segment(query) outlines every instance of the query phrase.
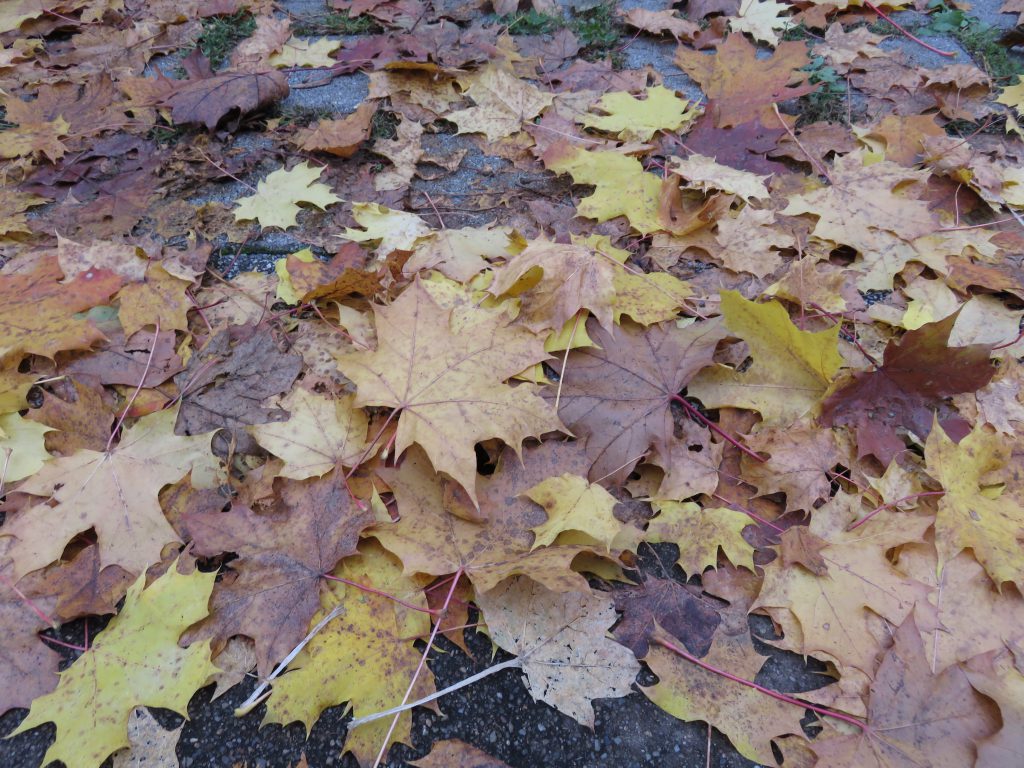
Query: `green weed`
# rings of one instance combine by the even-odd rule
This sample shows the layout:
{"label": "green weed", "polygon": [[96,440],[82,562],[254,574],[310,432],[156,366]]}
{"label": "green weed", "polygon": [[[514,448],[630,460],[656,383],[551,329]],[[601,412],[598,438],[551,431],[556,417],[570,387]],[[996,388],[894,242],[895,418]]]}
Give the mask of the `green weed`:
{"label": "green weed", "polygon": [[513,35],[532,35],[549,34],[566,27],[566,22],[562,17],[541,13],[531,9],[530,11],[518,13],[498,18],[498,23],[506,27],[509,33]]}
{"label": "green weed", "polygon": [[576,35],[580,43],[582,52],[585,58],[603,58],[612,54],[614,63],[614,50],[618,45],[624,29],[615,12],[615,3],[609,3],[575,14],[568,25]]}
{"label": "green weed", "polygon": [[237,44],[242,40],[252,35],[256,27],[256,23],[254,17],[246,11],[240,11],[230,16],[224,17],[211,17],[202,21],[202,30],[195,44],[209,61],[213,69],[219,68],[226,60]]}
{"label": "green weed", "polygon": [[329,13],[322,15],[303,18],[297,21],[293,28],[293,32],[298,35],[351,35],[374,34],[381,32],[383,28],[371,17],[363,15],[352,17],[346,13]]}
{"label": "green weed", "polygon": [[375,140],[381,139],[386,140],[394,140],[397,136],[397,127],[400,122],[399,116],[394,112],[384,109],[378,109],[373,118],[371,124],[371,138]]}
{"label": "green weed", "polygon": [[818,90],[799,99],[800,123],[805,124],[822,121],[841,123],[845,123],[847,115],[846,102],[847,90],[846,81],[832,67],[827,65],[823,57],[817,56],[802,70],[810,73],[809,82],[821,85]]}

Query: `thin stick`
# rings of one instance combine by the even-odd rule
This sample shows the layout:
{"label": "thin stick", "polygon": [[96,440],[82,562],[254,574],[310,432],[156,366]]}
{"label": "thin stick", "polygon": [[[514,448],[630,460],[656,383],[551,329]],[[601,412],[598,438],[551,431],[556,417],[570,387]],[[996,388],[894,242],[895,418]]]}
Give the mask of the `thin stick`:
{"label": "thin stick", "polygon": [[563,382],[564,380],[568,357],[571,350],[575,335],[577,331],[580,319],[584,313],[580,310],[577,314],[563,358],[554,407],[555,413],[558,413]]}
{"label": "thin stick", "polygon": [[393,715],[400,714],[405,711],[427,704],[448,694],[473,684],[478,681],[505,669],[521,667],[522,661],[519,656],[487,668],[472,676],[441,690],[415,701],[406,703],[384,711],[352,720],[349,724],[349,729]]}
{"label": "thin stick", "polygon": [[315,636],[333,619],[345,611],[344,605],[338,605],[313,628],[278,665],[272,672],[234,712],[236,717],[242,717],[250,712],[269,695],[269,691],[264,695],[272,680],[281,674],[287,666],[309,642]]}
{"label": "thin stick", "polygon": [[880,8],[868,0],[864,0],[864,4],[873,11],[887,21],[904,35],[921,46],[939,55],[947,57],[954,57],[958,54],[954,51],[943,51],[928,44],[908,31],[882,11]]}
{"label": "thin stick", "polygon": [[695,408],[683,398],[677,394],[673,394],[672,399],[681,405],[687,412],[690,416],[698,420],[710,429],[718,434],[735,447],[749,456],[762,463],[767,462],[767,459],[761,456],[739,442],[704,416]]}
{"label": "thin stick", "polygon": [[945,491],[932,491],[928,492],[923,492],[909,495],[895,501],[882,504],[877,507],[865,516],[847,527],[846,531],[851,531],[859,527],[871,519],[880,512],[889,508],[894,508],[903,502],[915,499],[920,497],[935,496],[941,496],[945,494]]}
{"label": "thin stick", "polygon": [[55,629],[60,625],[53,618],[49,616],[40,608],[12,582],[4,575],[0,573],[0,580],[18,596],[26,606],[30,608],[44,623],[48,624],[51,628]]}
{"label": "thin stick", "polygon": [[160,331],[160,324],[159,319],[157,319],[150,352],[147,359],[146,365],[138,385],[128,401],[119,419],[111,433],[108,439],[104,452],[108,453],[111,449],[112,442],[122,426],[125,419],[139,393],[143,387],[151,365],[157,344]]}
{"label": "thin stick", "polygon": [[[445,600],[440,610],[440,614],[436,620],[432,631],[422,655],[404,696],[401,705],[405,705],[411,695],[428,656],[432,648],[457,586],[463,573],[462,566],[456,572]],[[399,720],[400,713],[396,713],[388,730],[372,768],[378,768],[388,750],[390,740]]]}
{"label": "thin stick", "polygon": [[42,639],[48,641],[60,646],[84,653],[88,651],[87,647],[80,646],[70,643],[45,635],[38,635]]}
{"label": "thin stick", "polygon": [[697,658],[664,637],[653,636],[653,641],[702,668],[712,673],[755,690],[777,700],[812,711],[822,716],[831,717],[855,726],[863,732],[870,732],[869,727],[864,723],[850,716],[835,712],[828,709],[807,703],[739,677],[713,666]]}

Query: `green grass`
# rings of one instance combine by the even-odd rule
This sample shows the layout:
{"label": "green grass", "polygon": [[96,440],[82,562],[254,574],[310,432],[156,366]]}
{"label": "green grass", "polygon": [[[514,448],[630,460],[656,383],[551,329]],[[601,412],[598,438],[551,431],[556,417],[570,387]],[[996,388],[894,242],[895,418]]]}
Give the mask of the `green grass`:
{"label": "green grass", "polygon": [[394,112],[384,109],[378,109],[373,118],[371,124],[371,130],[370,135],[373,140],[383,139],[384,140],[394,140],[397,136],[397,127],[400,122],[399,116]]}
{"label": "green grass", "polygon": [[827,65],[823,57],[817,56],[802,70],[810,73],[809,82],[821,85],[818,90],[799,99],[800,124],[807,124],[822,121],[840,123],[845,123],[847,115],[846,101],[847,91],[846,82],[832,67]]}
{"label": "green grass", "polygon": [[997,83],[1004,83],[1015,75],[1024,73],[1024,67],[1012,57],[1006,48],[997,42],[1003,31],[996,27],[989,25],[959,9],[948,7],[940,0],[931,4],[932,12],[927,23],[918,26],[912,31],[916,34],[946,35],[958,41],[977,64]]}
{"label": "green grass", "polygon": [[224,17],[212,17],[202,21],[202,30],[196,42],[196,46],[209,60],[212,68],[217,69],[224,63],[237,44],[242,40],[252,35],[256,27],[256,23],[254,17],[246,11],[240,11],[230,16]]}
{"label": "green grass", "polygon": [[533,10],[497,18],[498,23],[504,25],[512,35],[550,35],[561,29],[569,29],[575,34],[581,47],[581,57],[592,60],[610,56],[614,65],[621,65],[621,57],[617,52],[624,28],[615,12],[615,3],[606,3],[593,8],[575,13],[568,18],[541,13]]}
{"label": "green grass", "polygon": [[373,34],[381,32],[382,28],[372,17],[363,15],[362,16],[352,17],[346,13],[328,13],[323,15],[308,17],[298,20],[292,28],[295,35],[350,35]]}

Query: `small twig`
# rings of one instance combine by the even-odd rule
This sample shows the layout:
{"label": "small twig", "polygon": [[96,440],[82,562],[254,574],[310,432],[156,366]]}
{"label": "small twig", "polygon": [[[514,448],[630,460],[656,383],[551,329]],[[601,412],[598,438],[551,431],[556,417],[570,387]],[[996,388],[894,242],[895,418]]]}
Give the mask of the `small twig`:
{"label": "small twig", "polygon": [[583,310],[577,313],[577,315],[567,345],[563,358],[554,407],[555,413],[558,413],[563,384],[569,355],[580,320],[583,315]]}
{"label": "small twig", "polygon": [[826,167],[806,149],[783,118],[778,108],[777,104],[773,103],[772,107],[779,121],[789,136],[797,145],[809,160],[810,164],[834,186],[834,182]]}
{"label": "small twig", "polygon": [[780,527],[749,509],[735,502],[729,500],[715,492],[712,497],[724,502],[734,509],[743,512],[757,522],[766,526],[780,534],[785,533],[785,529]]}
{"label": "small twig", "polygon": [[272,672],[234,712],[236,717],[242,717],[249,713],[265,699],[270,693],[267,689],[273,679],[280,675],[288,665],[308,643],[318,633],[333,619],[345,611],[344,605],[338,605],[313,628],[278,665]]}
{"label": "small twig", "polygon": [[349,722],[348,726],[350,730],[358,726],[422,706],[460,689],[473,684],[478,681],[505,669],[521,667],[522,661],[519,656],[485,669],[472,676],[441,690],[415,701],[406,703],[381,712],[355,719]]}

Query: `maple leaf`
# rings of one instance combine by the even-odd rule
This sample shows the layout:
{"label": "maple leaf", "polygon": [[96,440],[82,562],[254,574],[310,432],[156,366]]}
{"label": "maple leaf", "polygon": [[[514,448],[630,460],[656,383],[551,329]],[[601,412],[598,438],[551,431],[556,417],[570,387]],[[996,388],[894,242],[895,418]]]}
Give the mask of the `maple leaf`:
{"label": "maple leaf", "polygon": [[831,496],[831,479],[826,473],[842,462],[833,432],[812,427],[806,423],[798,423],[785,428],[764,429],[746,438],[746,445],[760,454],[769,454],[768,462],[758,462],[744,455],[742,461],[744,480],[757,487],[759,494],[764,495],[776,492],[786,493],[786,509],[812,511],[818,502]]}
{"label": "maple leaf", "polygon": [[614,280],[616,272],[621,271],[611,260],[601,257],[582,245],[561,244],[540,240],[531,242],[522,251],[511,257],[506,265],[497,269],[493,283],[488,287],[488,291],[498,297],[508,294],[521,298],[523,323],[536,333],[560,329],[583,309],[588,309],[606,328],[611,327],[613,303],[615,299]]}
{"label": "maple leaf", "polygon": [[38,471],[51,456],[45,448],[44,437],[47,432],[51,432],[53,428],[25,419],[16,413],[0,414],[0,456],[6,457],[3,461],[5,482],[15,482],[31,475]]}
{"label": "maple leaf", "polygon": [[473,746],[457,739],[435,741],[429,754],[422,758],[409,761],[410,765],[420,768],[449,768],[456,765],[462,768],[511,768],[505,763],[490,756]]}
{"label": "maple leaf", "polygon": [[910,541],[917,541],[931,524],[930,517],[880,513],[854,531],[846,531],[846,526],[861,516],[859,497],[840,494],[812,514],[809,533],[829,544],[819,552],[828,572],[820,576],[802,568],[787,567],[776,561],[764,567],[764,584],[753,608],[765,610],[783,630],[784,639],[774,644],[804,655],[825,656],[835,661],[841,672],[851,667],[869,675],[875,670],[880,639],[887,636],[888,626],[902,623],[913,609],[916,601],[925,601],[926,587],[895,568],[885,557],[885,549]]}
{"label": "maple leaf", "polygon": [[906,447],[897,432],[898,427],[907,430],[922,439],[929,435],[936,409],[940,407],[939,424],[958,437],[965,435],[970,427],[962,419],[947,409],[941,409],[940,398],[981,389],[992,379],[996,369],[989,363],[990,346],[979,344],[951,348],[948,343],[959,313],[955,312],[942,320],[926,324],[889,343],[885,348],[882,365],[874,371],[855,372],[851,382],[832,393],[823,404],[820,422],[825,426],[848,426],[856,429],[859,456],[873,455],[886,466]]}
{"label": "maple leaf", "polygon": [[212,132],[224,117],[237,110],[241,116],[266,108],[285,98],[289,92],[287,78],[281,73],[274,71],[260,72],[232,72],[182,81],[167,94],[162,97],[162,105],[171,109],[171,117],[175,124],[203,124]]}
{"label": "maple leaf", "polygon": [[342,558],[356,553],[360,531],[374,521],[371,512],[360,510],[351,499],[339,470],[324,478],[279,483],[276,488],[281,507],[272,514],[260,515],[243,505],[233,504],[230,511],[186,514],[181,521],[194,541],[194,553],[206,557],[232,551],[240,558],[231,564],[238,577],[215,592],[209,616],[192,637],[214,637],[219,647],[233,635],[244,634],[255,639],[259,673],[266,674],[302,639],[320,603],[319,595],[325,577]]}
{"label": "maple leaf", "polygon": [[82,449],[70,456],[53,459],[18,488],[25,493],[50,497],[57,504],[41,503],[7,521],[0,533],[17,539],[17,548],[12,552],[16,573],[23,574],[42,567],[59,558],[68,540],[93,527],[99,541],[102,566],[116,564],[136,575],[160,559],[163,546],[180,540],[162,513],[157,494],[163,486],[175,482],[191,471],[212,473],[217,465],[209,450],[210,433],[185,438],[172,434],[177,411],[171,408],[140,419],[122,435],[121,440],[104,452]]}
{"label": "maple leaf", "polygon": [[273,338],[268,330],[258,331],[246,326],[233,326],[220,332],[202,349],[193,354],[188,368],[175,378],[183,394],[175,430],[175,434],[194,434],[221,429],[226,430],[227,435],[218,435],[215,448],[226,452],[228,443],[234,440],[236,452],[247,453],[256,450],[255,443],[244,427],[284,418],[285,412],[276,408],[266,408],[261,404],[264,400],[288,390],[299,373],[302,365],[302,357],[278,352]]}
{"label": "maple leaf", "polygon": [[[46,256],[23,268],[12,270],[10,265],[0,275],[0,358],[21,353],[36,354],[53,358],[58,351],[87,348],[104,337],[89,320],[76,318],[75,314],[104,303],[121,287],[121,280],[117,275],[102,269],[90,270],[65,283],[58,282],[64,277],[55,256]],[[26,303],[31,303],[32,313],[25,312]]]}
{"label": "maple leaf", "polygon": [[[10,540],[0,540],[0,573],[3,577],[3,588],[0,592],[0,619],[5,629],[5,639],[0,646],[0,715],[13,708],[28,708],[34,699],[50,692],[57,685],[60,656],[42,641],[37,633],[51,626],[43,616],[32,610],[23,596],[30,596],[31,603],[40,611],[52,611],[55,600],[52,595],[47,595],[36,588],[37,574],[31,574],[16,585],[11,581],[4,559],[5,550],[9,549]],[[17,593],[12,587],[17,586]]]}
{"label": "maple leaf", "polygon": [[[412,641],[428,633],[431,626],[426,614],[405,608],[386,596],[394,595],[411,604],[427,608],[421,588],[408,578],[390,555],[372,542],[363,545],[359,554],[345,559],[333,574],[380,591],[376,594],[332,581],[321,593],[321,610],[312,620],[318,622],[336,607],[343,607],[343,613],[332,621],[305,646],[290,664],[288,672],[275,681],[264,722],[286,725],[300,720],[308,732],[324,709],[348,701],[356,718],[400,704],[422,657]],[[389,719],[362,725],[348,733],[342,752],[352,751],[362,766],[371,763],[382,745],[386,747],[397,741],[411,743],[411,713],[403,712],[393,733],[388,731]],[[429,669],[421,671],[409,698],[419,698],[433,692],[433,678]]]}
{"label": "maple leaf", "polygon": [[787,207],[779,213],[789,216],[809,213],[819,217],[812,234],[821,239],[847,245],[858,250],[868,269],[857,285],[863,290],[871,288],[888,289],[892,287],[892,279],[910,259],[917,258],[917,253],[906,242],[930,233],[937,228],[935,217],[929,210],[927,202],[905,194],[903,188],[926,179],[928,172],[909,169],[888,161],[866,164],[864,154],[858,151],[836,158],[830,173],[830,185],[807,193],[791,196]]}
{"label": "maple leaf", "polygon": [[809,83],[809,74],[800,70],[809,63],[806,46],[802,42],[789,41],[779,44],[771,58],[758,59],[756,48],[741,34],[731,34],[717,48],[715,55],[711,56],[681,47],[676,52],[675,63],[700,84],[709,101],[708,110],[713,115],[715,127],[726,128],[758,119],[765,125],[776,121],[771,104],[794,99],[814,91],[819,86]]}
{"label": "maple leaf", "polygon": [[823,48],[825,57],[839,73],[847,73],[857,59],[883,58],[889,55],[877,45],[884,40],[886,36],[874,34],[866,27],[852,28],[848,33],[839,22],[829,25],[823,38],[828,45]]}
{"label": "maple leaf", "polygon": [[403,268],[403,273],[408,276],[427,270],[435,269],[454,281],[467,282],[482,271],[491,267],[489,260],[513,256],[512,229],[507,227],[482,228],[449,229],[427,233],[416,241],[415,249]]}
{"label": "maple leaf", "polygon": [[170,765],[177,762],[176,747],[184,727],[184,723],[173,729],[165,730],[145,707],[137,707],[129,716],[127,732],[129,746],[113,754],[111,758],[111,768],[137,768],[142,765]]}
{"label": "maple leaf", "polygon": [[199,642],[184,650],[177,645],[180,634],[191,624],[204,617],[216,574],[196,571],[188,575],[178,573],[174,563],[167,572],[145,589],[145,576],[140,576],[128,591],[122,610],[95,639],[93,646],[62,674],[56,691],[35,699],[28,715],[13,733],[20,733],[51,721],[57,724],[57,737],[44,756],[44,763],[60,760],[69,768],[93,768],[113,752],[130,744],[127,734],[129,715],[137,705],[158,706],[187,716],[187,703],[217,669],[210,661],[209,642]]}
{"label": "maple leaf", "polygon": [[367,418],[363,411],[353,407],[353,396],[349,395],[334,400],[313,393],[303,388],[295,388],[279,403],[291,414],[289,420],[253,426],[249,429],[258,443],[285,462],[280,476],[299,480],[324,475],[336,466],[355,466],[366,449]]}
{"label": "maple leaf", "polygon": [[729,18],[730,30],[749,33],[753,38],[767,43],[774,48],[779,42],[778,30],[784,29],[790,25],[791,20],[780,15],[790,6],[771,0],[741,0],[737,16]]}
{"label": "maple leaf", "polygon": [[677,562],[687,575],[698,575],[708,568],[717,568],[720,548],[734,565],[754,569],[753,547],[744,540],[740,532],[753,522],[745,513],[726,508],[701,508],[697,503],[665,502],[655,502],[654,506],[658,514],[650,523],[644,536],[647,541],[654,543],[671,542],[679,547]]}
{"label": "maple leaf", "polygon": [[181,279],[168,273],[160,263],[154,263],[147,268],[145,282],[127,285],[118,293],[119,305],[119,317],[126,336],[130,336],[147,325],[157,326],[163,330],[175,329],[184,331],[188,329],[187,312],[193,307],[185,294],[192,282]]}
{"label": "maple leaf", "polygon": [[471,313],[472,327],[455,334],[451,326],[452,312],[437,305],[418,279],[388,307],[374,306],[378,340],[378,350],[344,355],[338,359],[339,368],[357,387],[356,406],[390,406],[399,414],[395,450],[398,457],[414,442],[423,447],[435,468],[456,480],[475,498],[476,461],[473,445],[494,436],[517,449],[525,438],[563,428],[559,421],[530,385],[508,386],[502,382],[546,357],[542,341],[525,329],[509,325],[499,313],[481,309]]}
{"label": "maple leaf", "polygon": [[[800,722],[803,711],[799,708],[766,696],[762,693],[713,673],[663,647],[652,644],[643,660],[660,681],[654,686],[640,687],[645,696],[662,709],[677,718],[688,722],[702,720],[712,723],[727,737],[738,752],[750,760],[766,765],[775,762],[770,741],[779,736],[802,733]],[[735,674],[736,662],[726,645],[720,651],[714,644],[710,654],[704,659],[707,663]],[[751,649],[744,649],[757,669],[766,658],[754,655]]]}
{"label": "maple leaf", "polygon": [[684,586],[673,580],[648,577],[640,586],[617,590],[613,594],[616,608],[623,614],[614,631],[616,640],[631,650],[638,659],[647,655],[651,637],[658,627],[683,643],[687,649],[699,657],[706,655],[721,621],[719,613],[708,603],[693,594]]}
{"label": "maple leaf", "polygon": [[342,158],[351,157],[370,134],[371,123],[376,111],[376,104],[364,102],[351,114],[342,119],[334,120],[321,120],[309,128],[300,129],[293,140],[299,148],[308,151],[323,151]]}
{"label": "maple leaf", "polygon": [[723,365],[703,371],[689,384],[688,392],[710,408],[729,406],[749,408],[759,411],[768,425],[784,425],[792,422],[812,409],[823,395],[842,364],[838,349],[839,326],[819,332],[801,331],[791,321],[783,305],[775,301],[759,304],[745,299],[736,291],[721,291],[721,310],[726,327],[749,344],[753,363],[743,374]]}
{"label": "maple leaf", "polygon": [[968,680],[976,691],[996,702],[999,707],[1003,727],[997,732],[981,740],[978,746],[977,761],[975,765],[979,768],[995,768],[1005,764],[1006,755],[1022,754],[1021,734],[1024,723],[1024,676],[1020,671],[1020,646],[1012,646],[1010,651],[1001,648],[972,660],[965,669]]}
{"label": "maple leaf", "polygon": [[713,258],[720,261],[727,268],[737,272],[746,272],[762,278],[775,272],[782,264],[782,258],[773,248],[790,248],[796,244],[794,237],[789,233],[779,228],[775,212],[770,210],[759,210],[748,206],[743,207],[735,216],[725,216],[717,220],[716,240],[721,249],[713,253]]}
{"label": "maple leaf", "polygon": [[256,219],[263,228],[275,226],[284,230],[297,225],[296,217],[300,210],[298,203],[305,202],[324,209],[329,205],[342,201],[330,189],[328,185],[318,182],[323,169],[311,167],[306,160],[289,170],[278,169],[259,182],[255,194],[237,199],[234,214],[236,221]]}
{"label": "maple leaf", "polygon": [[720,190],[736,195],[749,202],[750,198],[767,199],[770,194],[764,182],[768,177],[729,167],[718,163],[713,159],[697,154],[692,154],[686,158],[673,158],[670,170],[681,176],[688,182],[686,186],[706,192],[713,189]]}
{"label": "maple leaf", "polygon": [[612,333],[591,320],[585,329],[598,347],[572,350],[564,362],[550,363],[559,375],[558,391],[553,397],[559,401],[559,415],[573,433],[586,440],[586,452],[594,461],[588,477],[623,481],[653,446],[658,451],[667,472],[671,470],[670,444],[673,436],[672,401],[698,370],[711,363],[714,349],[724,333],[718,322],[698,323],[681,329],[671,322],[644,329],[631,323],[624,323]]}
{"label": "maple leaf", "polygon": [[1006,468],[1010,461],[1011,445],[1001,435],[988,433],[980,425],[956,444],[952,441],[941,427],[936,425],[932,430],[925,445],[926,470],[941,483],[946,492],[939,502],[935,523],[936,543],[939,553],[939,569],[963,549],[970,549],[998,587],[1008,580],[1024,590],[1024,570],[1021,566],[1020,544],[1024,536],[1024,507],[1017,495],[1018,489],[1013,486],[995,494],[986,494],[985,487],[995,479],[992,473]]}
{"label": "maple leaf", "polygon": [[631,8],[622,16],[629,25],[653,34],[658,34],[666,31],[678,39],[682,38],[690,40],[700,31],[700,27],[693,22],[676,16],[672,9],[655,11],[642,8]]}
{"label": "maple leaf", "polygon": [[489,632],[495,643],[521,659],[527,686],[535,700],[543,701],[592,729],[594,725],[593,699],[622,697],[630,694],[632,684],[640,667],[631,652],[605,635],[617,617],[611,597],[592,592],[551,592],[530,579],[518,576],[477,597],[477,603],[484,615]]}
{"label": "maple leaf", "polygon": [[893,647],[887,652],[871,684],[866,728],[854,735],[843,735],[814,740],[812,747],[819,760],[837,768],[913,768],[924,765],[936,768],[953,768],[974,764],[976,742],[992,734],[998,727],[998,719],[983,696],[974,691],[965,672],[957,666],[937,675],[932,673],[918,630],[912,618],[907,618],[895,631]]}
{"label": "maple leaf", "polygon": [[304,249],[275,262],[275,270],[278,276],[277,298],[290,304],[303,304],[318,300],[335,300],[355,294],[374,296],[381,287],[382,277],[381,273],[353,268],[350,264],[354,261],[351,256],[356,256],[361,262],[365,255],[363,249],[351,242],[343,245],[333,259],[327,263],[318,260],[309,248]]}
{"label": "maple leaf", "polygon": [[267,60],[270,65],[277,68],[298,67],[330,67],[337,62],[329,56],[341,46],[341,41],[329,39],[325,37],[314,40],[306,40],[292,36],[284,42],[279,51],[271,54]]}
{"label": "maple leaf", "polygon": [[[577,546],[552,546],[533,549],[534,535],[531,530],[544,522],[545,516],[541,508],[529,501],[517,503],[517,498],[544,477],[542,470],[547,470],[544,458],[550,455],[550,447],[524,451],[525,471],[502,471],[504,476],[481,488],[479,494],[481,505],[489,514],[481,520],[470,518],[473,508],[450,483],[437,475],[420,449],[413,447],[407,454],[397,470],[383,470],[378,473],[394,492],[402,517],[395,523],[379,523],[366,532],[401,559],[407,574],[447,575],[462,570],[480,593],[490,589],[509,576],[523,574],[556,591],[581,591],[587,582],[570,568],[573,559],[588,548]],[[503,456],[505,467],[517,459],[510,449],[506,449],[512,456]]]}
{"label": "maple leaf", "polygon": [[676,132],[699,115],[699,110],[691,107],[690,102],[676,96],[673,90],[660,86],[654,86],[645,89],[645,99],[640,99],[627,92],[606,93],[592,107],[608,114],[604,116],[588,115],[583,116],[583,124],[587,127],[616,134],[621,140],[648,141],[660,130]]}
{"label": "maple leaf", "polygon": [[656,174],[645,172],[639,160],[613,151],[599,150],[589,151],[564,143],[555,143],[544,155],[545,166],[556,173],[569,173],[576,184],[595,185],[595,192],[579,201],[577,215],[593,218],[601,223],[620,215],[626,217],[635,229],[644,234],[664,229],[659,212],[662,181]]}
{"label": "maple leaf", "polygon": [[361,230],[347,228],[344,235],[347,239],[357,242],[378,242],[377,253],[381,256],[386,256],[396,250],[410,250],[420,237],[430,234],[431,230],[419,216],[407,212],[394,210],[375,203],[352,203],[352,217],[365,229]]}
{"label": "maple leaf", "polygon": [[507,69],[494,63],[489,63],[478,72],[461,77],[459,81],[467,95],[475,102],[476,106],[448,113],[445,117],[457,125],[460,133],[484,133],[489,141],[496,141],[520,130],[524,122],[528,122],[551,104],[553,100],[553,94],[542,92],[530,84],[519,79]]}
{"label": "maple leaf", "polygon": [[548,516],[547,521],[533,528],[535,536],[534,548],[553,543],[560,534],[566,531],[579,531],[605,545],[607,551],[611,550],[613,541],[623,527],[613,514],[617,500],[603,487],[589,483],[585,478],[567,473],[560,476],[548,478],[525,492],[527,497],[545,509]]}

